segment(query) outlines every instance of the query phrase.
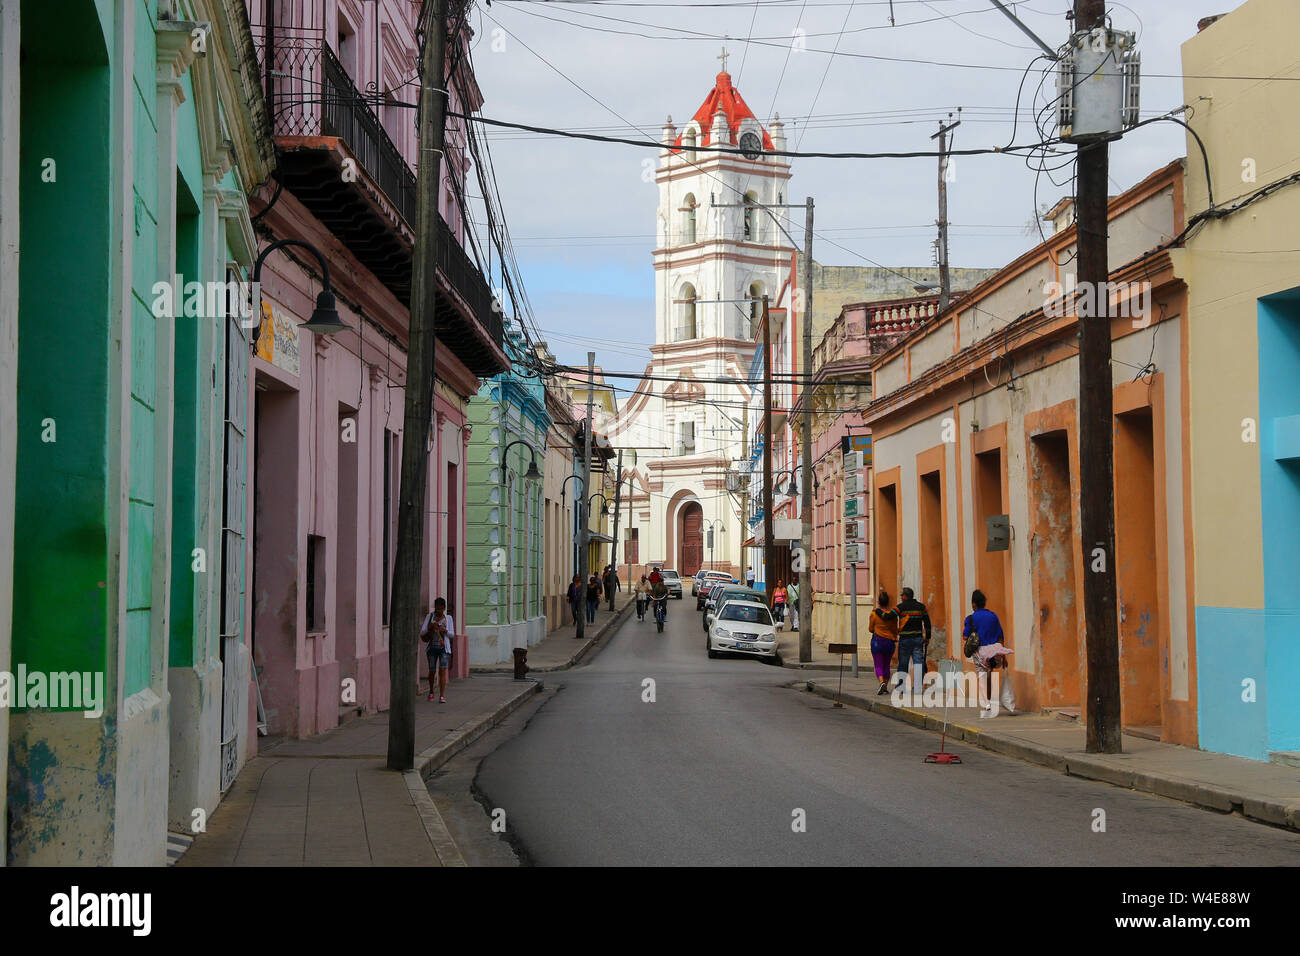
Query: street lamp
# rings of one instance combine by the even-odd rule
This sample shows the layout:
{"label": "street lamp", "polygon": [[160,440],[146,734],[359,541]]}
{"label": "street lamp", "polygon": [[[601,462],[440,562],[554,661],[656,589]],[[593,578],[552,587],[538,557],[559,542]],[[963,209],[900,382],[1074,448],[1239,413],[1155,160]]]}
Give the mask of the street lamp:
{"label": "street lamp", "polygon": [[[309,321],[298,326],[317,335],[331,335],[345,330],[349,327],[340,318],[335,303],[335,298],[332,292],[327,261],[315,247],[301,239],[285,238],[271,243],[258,256],[253,266],[252,281],[260,291],[260,276],[263,263],[270,253],[284,247],[293,246],[305,248],[317,259],[322,271],[322,291],[318,294],[316,306]],[[261,305],[259,297],[258,308],[259,320],[255,328],[252,339],[252,347],[255,351],[261,328]]]}
{"label": "street lamp", "polygon": [[529,466],[523,477],[530,482],[540,480],[542,476],[536,465],[536,451],[524,440],[514,440],[506,445],[502,453],[502,478],[503,482],[506,468],[506,457],[510,449],[516,445],[522,445],[530,451],[530,461]]}
{"label": "street lamp", "polygon": [[721,519],[705,519],[704,524],[708,526],[709,535],[710,565],[710,570],[716,570],[716,563],[714,559],[715,531],[715,526],[717,526],[717,533],[726,533],[726,525],[721,523]]}
{"label": "street lamp", "polygon": [[[561,511],[563,512],[566,508],[566,491],[568,482],[575,479],[581,483],[583,479],[580,474],[575,473],[566,477],[561,485]],[[579,541],[575,534],[574,545],[574,562],[573,567],[576,574],[579,564]],[[575,517],[575,522],[580,519],[580,508],[579,515]]]}

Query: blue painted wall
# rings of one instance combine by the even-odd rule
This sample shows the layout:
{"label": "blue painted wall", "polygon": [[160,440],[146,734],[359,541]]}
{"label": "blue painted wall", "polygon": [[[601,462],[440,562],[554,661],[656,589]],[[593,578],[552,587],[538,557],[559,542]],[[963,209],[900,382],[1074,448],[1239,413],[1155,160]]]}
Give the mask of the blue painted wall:
{"label": "blue painted wall", "polygon": [[[1296,451],[1275,439],[1295,422],[1282,422],[1300,414],[1300,287],[1258,300],[1260,489],[1263,521],[1261,533],[1264,579],[1264,609],[1201,607],[1196,609],[1200,746],[1205,749],[1265,760],[1271,751],[1300,750],[1300,583],[1300,458],[1278,458]],[[1255,681],[1255,701],[1247,700],[1247,680]]]}

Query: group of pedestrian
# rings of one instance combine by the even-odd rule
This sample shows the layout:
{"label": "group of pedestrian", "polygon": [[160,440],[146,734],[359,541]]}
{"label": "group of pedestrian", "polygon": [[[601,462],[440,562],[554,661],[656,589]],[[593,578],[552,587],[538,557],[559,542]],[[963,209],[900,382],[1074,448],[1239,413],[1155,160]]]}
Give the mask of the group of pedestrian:
{"label": "group of pedestrian", "polygon": [[[881,589],[870,618],[871,648],[876,675],[880,681],[878,695],[888,694],[896,652],[898,672],[910,672],[913,687],[919,687],[927,668],[926,664],[932,635],[932,624],[926,606],[916,599],[912,588],[904,587],[901,591],[901,599],[895,607],[890,593]],[[963,629],[963,655],[972,661],[984,687],[985,699],[991,699],[991,674],[993,670],[1007,667],[1006,655],[1013,652],[1002,644],[1004,635],[996,613],[988,609],[985,595],[977,588],[971,595],[972,613],[965,618]],[[1004,697],[1004,709],[1011,710]]]}
{"label": "group of pedestrian", "polygon": [[574,575],[567,591],[567,598],[573,617],[575,627],[583,616],[585,604],[585,619],[587,623],[594,623],[596,612],[602,597],[611,598],[617,591],[621,591],[621,583],[615,570],[612,565],[607,565],[599,576],[595,573],[590,574],[584,586],[579,574]]}

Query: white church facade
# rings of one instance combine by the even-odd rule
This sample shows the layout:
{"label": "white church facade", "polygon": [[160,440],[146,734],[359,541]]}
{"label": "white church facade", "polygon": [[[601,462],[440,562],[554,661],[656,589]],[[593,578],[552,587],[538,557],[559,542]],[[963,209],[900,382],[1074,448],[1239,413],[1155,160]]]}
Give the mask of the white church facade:
{"label": "white church facade", "polygon": [[746,424],[752,436],[758,423],[746,421],[750,390],[748,375],[761,327],[761,297],[768,294],[773,309],[788,294],[794,249],[763,206],[786,203],[791,172],[788,159],[770,153],[787,148],[779,116],[765,129],[733,86],[724,66],[703,104],[681,129],[665,123],[656,181],[659,191],[654,269],[656,278],[655,339],[644,382],[624,400],[608,435],[615,448],[637,448],[637,465],[624,469],[623,496],[630,497],[618,557],[625,581],[654,564],[677,569],[685,577],[706,566],[740,575],[754,560],[743,560],[741,546],[750,533],[742,520],[740,499],[726,490],[726,474],[732,463],[746,456]]}

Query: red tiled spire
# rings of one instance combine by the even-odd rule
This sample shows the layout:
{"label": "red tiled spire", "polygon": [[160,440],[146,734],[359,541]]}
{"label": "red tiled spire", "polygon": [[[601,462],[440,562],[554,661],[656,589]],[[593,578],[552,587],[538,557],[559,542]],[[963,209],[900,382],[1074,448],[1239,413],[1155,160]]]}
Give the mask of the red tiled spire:
{"label": "red tiled spire", "polygon": [[[730,74],[724,71],[717,75],[714,86],[692,118],[701,129],[700,146],[710,146],[713,118],[720,107],[726,117],[730,134],[730,145],[734,146],[738,144],[739,125],[743,119],[757,119],[732,83]],[[764,150],[770,150],[774,148],[768,132],[760,125]],[[675,148],[681,145],[681,133],[674,142]]]}

